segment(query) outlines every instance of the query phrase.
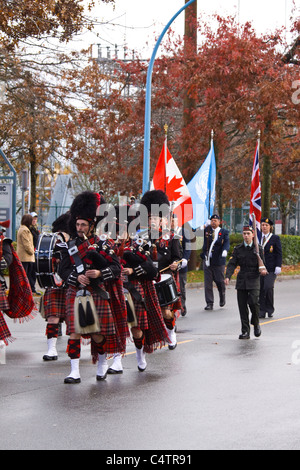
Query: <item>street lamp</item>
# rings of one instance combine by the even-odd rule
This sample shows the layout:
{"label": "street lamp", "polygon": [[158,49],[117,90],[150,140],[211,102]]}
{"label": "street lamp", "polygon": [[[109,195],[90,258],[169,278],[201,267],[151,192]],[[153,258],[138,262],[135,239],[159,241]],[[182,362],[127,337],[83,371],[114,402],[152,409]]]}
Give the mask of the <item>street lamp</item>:
{"label": "street lamp", "polygon": [[160,36],[156,44],[152,54],[147,73],[146,92],[145,115],[144,142],[144,151],[143,174],[143,194],[149,189],[150,183],[150,137],[151,115],[151,99],[152,77],[153,68],[156,55],[157,51],[164,36],[170,26],[180,13],[196,1],[195,0],[191,0],[183,6],[171,19],[165,27]]}

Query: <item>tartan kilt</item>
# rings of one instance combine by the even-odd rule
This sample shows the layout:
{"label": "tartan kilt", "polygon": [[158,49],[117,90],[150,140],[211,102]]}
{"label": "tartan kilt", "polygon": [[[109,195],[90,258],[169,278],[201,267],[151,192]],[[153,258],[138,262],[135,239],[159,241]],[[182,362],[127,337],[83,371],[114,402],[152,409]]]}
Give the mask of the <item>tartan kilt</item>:
{"label": "tartan kilt", "polygon": [[[135,309],[135,312],[137,320],[137,327],[144,331],[148,329],[149,328],[147,312],[146,308],[144,303],[142,303],[135,299],[133,295],[131,295]],[[140,295],[144,300],[145,294],[143,288],[139,281],[135,280],[131,280],[130,282]]]}
{"label": "tartan kilt", "polygon": [[145,336],[144,351],[147,353],[152,353],[156,349],[163,346],[167,343],[170,343],[170,341],[166,328],[158,298],[156,290],[153,281],[147,280],[142,280],[141,283],[143,288],[145,301],[147,310],[148,325],[149,327],[145,332]]}
{"label": "tartan kilt", "polygon": [[45,319],[48,320],[49,317],[52,316],[59,318],[60,322],[64,322],[66,315],[66,298],[67,288],[54,288],[48,287],[50,288],[46,288],[43,298],[43,302]]}
{"label": "tartan kilt", "polygon": [[1,283],[0,285],[0,310],[3,311],[9,310],[9,304],[7,296],[5,292],[5,289],[3,285]]}
{"label": "tartan kilt", "polygon": [[119,351],[121,354],[125,354],[126,350],[126,344],[127,340],[130,336],[130,333],[127,321],[127,313],[126,302],[123,290],[123,283],[121,279],[119,279],[109,282],[105,282],[105,287],[110,296],[110,304],[115,323],[116,331],[117,329],[118,341],[120,342],[121,348]]}
{"label": "tartan kilt", "polygon": [[11,342],[15,339],[13,338],[12,337],[10,331],[3,316],[2,312],[0,312],[0,340],[4,341],[4,342],[7,346],[9,341]]}
{"label": "tartan kilt", "polygon": [[[98,315],[100,327],[99,333],[105,337],[104,351],[108,354],[113,354],[121,352],[122,346],[120,343],[115,326],[114,318],[111,309],[109,301],[101,298],[99,294],[92,289],[88,288],[92,295]],[[79,289],[69,285],[66,296],[66,318],[67,330],[66,334],[69,335],[77,332],[75,331],[74,316],[74,303],[76,294]],[[90,334],[86,335],[81,335],[85,338],[91,338]]]}

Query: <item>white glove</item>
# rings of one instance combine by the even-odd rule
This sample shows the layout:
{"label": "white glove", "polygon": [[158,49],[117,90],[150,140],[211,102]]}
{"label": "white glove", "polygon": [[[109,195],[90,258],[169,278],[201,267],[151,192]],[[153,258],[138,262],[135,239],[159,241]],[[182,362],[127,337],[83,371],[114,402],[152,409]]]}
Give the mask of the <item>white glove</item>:
{"label": "white glove", "polygon": [[279,275],[281,272],[281,267],[276,267],[275,270],[275,275]]}
{"label": "white glove", "polygon": [[227,257],[228,252],[226,251],[228,250],[223,250],[222,255],[222,257]]}
{"label": "white glove", "polygon": [[188,261],[187,260],[183,258],[181,261],[181,268],[179,269],[182,269],[186,267],[188,263]]}

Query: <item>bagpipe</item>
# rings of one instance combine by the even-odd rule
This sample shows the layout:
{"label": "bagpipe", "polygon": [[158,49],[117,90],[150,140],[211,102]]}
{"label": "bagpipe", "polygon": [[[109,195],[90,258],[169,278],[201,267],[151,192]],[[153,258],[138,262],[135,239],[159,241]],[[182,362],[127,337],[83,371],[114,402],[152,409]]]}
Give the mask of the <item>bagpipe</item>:
{"label": "bagpipe", "polygon": [[[156,247],[156,244],[152,245],[148,237],[144,233],[142,237],[139,232],[137,236],[130,245],[121,247],[121,252],[124,266],[133,268],[138,279],[145,279],[145,278],[153,280],[160,306],[164,307],[178,301],[179,296],[174,278],[171,274],[162,274],[158,270],[153,259]],[[144,263],[148,261],[147,266],[140,263]],[[152,255],[151,257],[150,250],[152,247]]]}
{"label": "bagpipe", "polygon": [[[74,313],[75,331],[79,334],[89,334],[99,332],[100,328],[99,319],[92,294],[89,289],[89,286],[95,292],[104,300],[109,300],[109,294],[99,283],[97,279],[91,279],[88,287],[81,284],[81,288],[76,293],[74,304]],[[88,239],[85,237],[84,241],[77,247],[76,240],[72,240],[69,244],[69,253],[76,268],[77,274],[85,274],[86,270],[95,269],[100,270],[105,281],[105,273],[108,268],[111,261],[111,257],[105,250],[109,249],[110,245],[100,247],[95,238]]]}

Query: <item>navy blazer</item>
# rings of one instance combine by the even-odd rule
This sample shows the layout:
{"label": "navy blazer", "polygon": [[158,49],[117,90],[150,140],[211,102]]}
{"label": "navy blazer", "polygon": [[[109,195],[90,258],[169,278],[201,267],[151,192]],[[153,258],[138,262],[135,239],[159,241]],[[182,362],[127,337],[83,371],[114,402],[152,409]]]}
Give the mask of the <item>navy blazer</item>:
{"label": "navy blazer", "polygon": [[274,272],[276,267],[281,267],[282,263],[282,248],[281,244],[280,237],[277,235],[272,234],[268,241],[264,246],[264,255],[265,265],[267,269],[268,272]]}
{"label": "navy blazer", "polygon": [[[218,266],[225,265],[226,261],[226,257],[223,257],[222,254],[224,250],[229,251],[230,245],[229,236],[229,232],[225,229],[221,228],[218,234],[217,239],[212,249],[212,256],[210,259],[210,266]],[[209,254],[210,247],[213,241],[212,234],[213,230],[211,226],[207,226],[204,231],[204,241],[201,256],[204,261],[206,256],[207,258]]]}

